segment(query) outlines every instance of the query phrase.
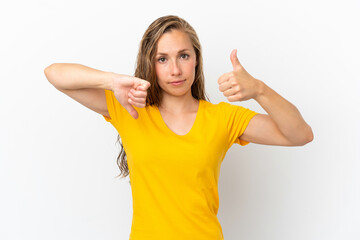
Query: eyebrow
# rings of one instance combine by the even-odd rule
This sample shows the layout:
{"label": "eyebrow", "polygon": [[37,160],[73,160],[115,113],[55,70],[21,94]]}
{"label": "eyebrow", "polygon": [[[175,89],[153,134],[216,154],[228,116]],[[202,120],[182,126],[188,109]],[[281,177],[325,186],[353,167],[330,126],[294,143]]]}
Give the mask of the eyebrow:
{"label": "eyebrow", "polygon": [[[183,49],[178,52],[179,53],[189,50],[190,51],[189,49]],[[157,55],[167,55],[167,53],[162,53],[158,52]]]}

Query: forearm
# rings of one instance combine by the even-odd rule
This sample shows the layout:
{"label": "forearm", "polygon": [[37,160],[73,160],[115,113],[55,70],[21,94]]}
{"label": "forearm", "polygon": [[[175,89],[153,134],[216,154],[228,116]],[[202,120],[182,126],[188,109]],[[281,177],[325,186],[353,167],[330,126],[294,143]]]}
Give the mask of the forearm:
{"label": "forearm", "polygon": [[277,93],[263,82],[259,80],[260,86],[260,90],[258,95],[254,98],[275,122],[279,129],[288,140],[294,143],[301,143],[313,138],[313,134],[310,126],[305,122],[297,108],[292,104],[284,98]]}
{"label": "forearm", "polygon": [[65,89],[73,89],[92,88],[96,88],[112,90],[113,88],[112,84],[113,80],[112,79],[113,73],[109,72],[106,72],[88,67],[80,64],[70,63],[54,63],[47,67],[44,71],[45,74],[50,83],[54,85],[56,88]]}

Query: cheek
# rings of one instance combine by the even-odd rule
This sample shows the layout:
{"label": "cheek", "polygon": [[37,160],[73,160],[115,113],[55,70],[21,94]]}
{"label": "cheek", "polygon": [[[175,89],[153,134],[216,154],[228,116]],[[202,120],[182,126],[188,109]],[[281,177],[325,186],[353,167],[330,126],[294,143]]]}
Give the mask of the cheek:
{"label": "cheek", "polygon": [[164,73],[164,69],[158,66],[155,66],[155,70],[157,79],[156,81],[157,81],[159,86],[162,88],[164,87],[164,81],[166,80],[163,80],[167,78],[166,77]]}
{"label": "cheek", "polygon": [[196,65],[195,62],[192,62],[186,65],[186,71],[189,73],[195,73],[195,69]]}
{"label": "cheek", "polygon": [[161,78],[162,75],[164,75],[164,70],[161,66],[157,65],[156,64],[155,69],[156,75]]}
{"label": "cheek", "polygon": [[155,72],[157,76],[159,73],[159,69],[158,65],[155,65]]}

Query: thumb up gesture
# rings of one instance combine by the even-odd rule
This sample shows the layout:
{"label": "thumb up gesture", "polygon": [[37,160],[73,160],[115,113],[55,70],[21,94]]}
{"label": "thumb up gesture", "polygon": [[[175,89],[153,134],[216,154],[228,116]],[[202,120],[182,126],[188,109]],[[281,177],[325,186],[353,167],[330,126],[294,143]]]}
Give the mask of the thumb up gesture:
{"label": "thumb up gesture", "polygon": [[260,91],[260,80],[256,79],[249,74],[240,63],[237,57],[237,50],[235,49],[231,52],[230,59],[233,67],[233,71],[224,74],[218,79],[219,89],[230,102],[239,101],[244,101],[252,98],[256,98]]}
{"label": "thumb up gesture", "polygon": [[133,106],[141,108],[146,106],[146,102],[147,90],[150,86],[150,83],[147,81],[136,77],[120,74],[115,74],[113,81],[113,91],[115,97],[119,102],[129,113],[134,119],[138,119],[138,113]]}

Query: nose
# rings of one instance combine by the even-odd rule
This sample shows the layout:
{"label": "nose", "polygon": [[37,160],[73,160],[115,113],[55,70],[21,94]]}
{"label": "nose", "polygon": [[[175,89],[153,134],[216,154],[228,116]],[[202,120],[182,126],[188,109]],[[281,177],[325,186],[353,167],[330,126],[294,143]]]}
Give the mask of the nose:
{"label": "nose", "polygon": [[180,75],[181,73],[181,69],[177,61],[176,60],[172,62],[170,72],[171,70],[171,75],[174,76]]}

